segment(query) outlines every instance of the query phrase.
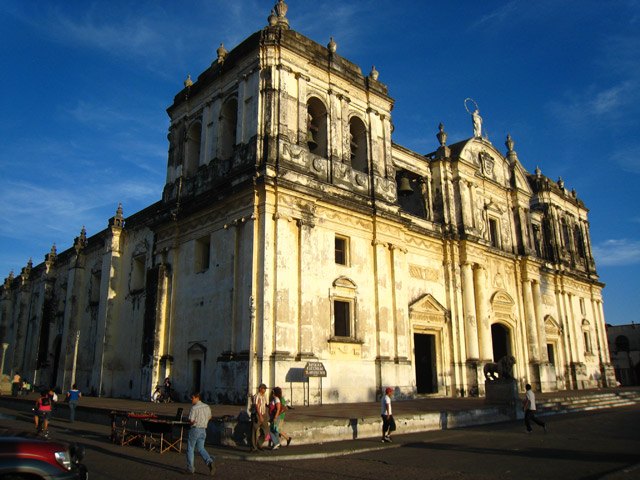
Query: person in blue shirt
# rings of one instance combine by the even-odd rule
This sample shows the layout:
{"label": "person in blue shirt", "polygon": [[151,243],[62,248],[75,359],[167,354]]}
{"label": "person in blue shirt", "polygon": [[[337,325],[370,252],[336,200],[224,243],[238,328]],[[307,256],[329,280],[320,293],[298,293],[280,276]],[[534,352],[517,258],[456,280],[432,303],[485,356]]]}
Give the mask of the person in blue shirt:
{"label": "person in blue shirt", "polygon": [[73,423],[75,418],[75,410],[78,404],[78,402],[82,395],[78,389],[76,384],[74,384],[71,390],[67,392],[67,396],[69,405],[69,419],[70,423]]}

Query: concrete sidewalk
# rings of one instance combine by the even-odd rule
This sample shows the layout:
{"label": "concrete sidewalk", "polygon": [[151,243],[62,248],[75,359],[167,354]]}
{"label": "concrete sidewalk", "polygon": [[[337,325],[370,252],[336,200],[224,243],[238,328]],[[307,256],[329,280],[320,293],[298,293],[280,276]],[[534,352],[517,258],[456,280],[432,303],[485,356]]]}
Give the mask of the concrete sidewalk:
{"label": "concrete sidewalk", "polygon": [[[293,437],[291,447],[258,455],[249,455],[246,441],[250,423],[240,420],[247,417],[245,408],[233,405],[211,405],[214,420],[210,424],[207,441],[224,457],[240,459],[244,458],[258,460],[283,457],[292,458],[302,454],[306,458],[321,458],[328,456],[389,447],[379,442],[381,424],[379,402],[363,403],[296,406],[287,411],[284,431]],[[399,432],[404,434],[433,430],[441,430],[513,420],[522,416],[521,409],[513,406],[489,404],[482,398],[460,398],[427,397],[393,402],[393,410]],[[184,403],[159,404],[134,400],[90,397],[82,397],[76,413],[76,424],[68,424],[68,405],[60,402],[56,407],[53,425],[61,425],[73,432],[77,424],[102,425],[107,436],[110,432],[110,412],[114,410],[132,412],[147,412],[165,418],[174,418],[178,409],[182,407],[185,417],[192,405]],[[622,389],[599,389],[595,390],[567,391],[536,395],[540,404],[564,401],[584,403],[603,394],[619,394]],[[15,412],[24,412],[27,418],[39,395],[32,393],[25,397],[0,397],[0,406]],[[638,387],[624,390],[639,393]],[[548,413],[564,413],[560,410]]]}

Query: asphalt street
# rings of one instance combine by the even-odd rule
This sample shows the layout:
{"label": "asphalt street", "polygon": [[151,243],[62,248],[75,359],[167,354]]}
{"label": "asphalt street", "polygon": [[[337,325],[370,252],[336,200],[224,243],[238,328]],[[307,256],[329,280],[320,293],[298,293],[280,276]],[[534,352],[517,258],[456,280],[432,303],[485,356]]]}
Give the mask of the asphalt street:
{"label": "asphalt street", "polygon": [[[635,406],[543,417],[548,424],[547,434],[538,428],[531,434],[525,434],[523,421],[517,421],[476,427],[402,435],[398,431],[392,444],[382,444],[376,439],[364,439],[324,444],[297,446],[284,447],[278,452],[265,452],[255,456],[248,455],[247,448],[207,447],[208,451],[218,456],[216,478],[231,479],[259,478],[264,479],[428,479],[605,479],[609,480],[640,479],[640,407]],[[109,427],[79,422],[69,424],[63,420],[54,420],[50,429],[52,438],[83,443],[87,452],[85,461],[92,480],[115,479],[156,480],[160,478],[184,478],[185,455],[175,452],[160,454],[134,446],[119,446],[108,442]],[[26,431],[34,430],[28,413],[1,408],[0,425]],[[197,478],[203,478],[209,471],[196,453]]]}

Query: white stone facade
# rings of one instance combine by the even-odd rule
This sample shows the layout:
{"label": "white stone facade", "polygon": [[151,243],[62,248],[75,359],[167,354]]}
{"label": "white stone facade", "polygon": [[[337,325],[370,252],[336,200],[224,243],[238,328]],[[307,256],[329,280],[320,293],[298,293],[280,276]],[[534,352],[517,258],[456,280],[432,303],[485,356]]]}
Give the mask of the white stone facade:
{"label": "white stone facade", "polygon": [[[105,230],[88,238],[82,233],[72,248],[57,255],[54,248],[45,262],[6,279],[0,293],[0,340],[9,343],[5,371],[19,371],[36,384],[52,384],[66,390],[74,380],[83,391],[106,396],[148,398],[167,375],[182,399],[192,390],[202,390],[207,401],[244,403],[257,384],[280,385],[294,404],[367,401],[375,399],[384,386],[393,386],[400,397],[426,393],[453,396],[484,394],[483,365],[509,354],[516,358],[514,374],[521,387],[527,382],[544,391],[609,385],[614,382],[606,339],[600,283],[593,262],[585,204],[560,184],[522,168],[509,137],[506,155],[479,136],[448,146],[443,126],[437,136],[441,145],[431,155],[420,155],[392,142],[391,110],[394,102],[374,73],[364,77],[356,65],[288,28],[283,14],[215,62],[176,96],[168,112],[171,119],[166,187],[159,202],[125,219],[120,208]],[[302,372],[307,361],[323,362],[328,377],[305,379]]]}

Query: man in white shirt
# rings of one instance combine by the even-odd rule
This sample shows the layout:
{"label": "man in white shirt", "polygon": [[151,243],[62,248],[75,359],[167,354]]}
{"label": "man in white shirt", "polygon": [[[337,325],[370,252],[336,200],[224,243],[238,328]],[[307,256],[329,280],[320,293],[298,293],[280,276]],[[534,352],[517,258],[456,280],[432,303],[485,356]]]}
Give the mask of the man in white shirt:
{"label": "man in white shirt", "polygon": [[546,432],[546,423],[542,422],[536,418],[535,414],[536,408],[535,394],[531,389],[531,384],[526,385],[525,401],[523,409],[525,414],[525,422],[527,434],[532,432],[531,423],[531,419],[537,424],[543,427],[545,434]]}
{"label": "man in white shirt", "polygon": [[209,469],[211,475],[214,475],[216,470],[215,463],[215,457],[211,457],[205,449],[206,431],[208,423],[212,418],[210,406],[200,401],[200,392],[194,392],[191,396],[191,400],[192,406],[189,413],[189,419],[191,426],[188,436],[186,456],[187,458],[187,469],[184,474],[195,474],[194,459],[194,452],[196,445],[199,452]]}
{"label": "man in white shirt", "polygon": [[381,442],[386,443],[391,443],[391,432],[396,431],[396,425],[392,414],[391,401],[390,397],[394,390],[388,387],[385,391],[385,395],[382,397],[381,404],[381,415],[383,423],[382,430],[382,437]]}

